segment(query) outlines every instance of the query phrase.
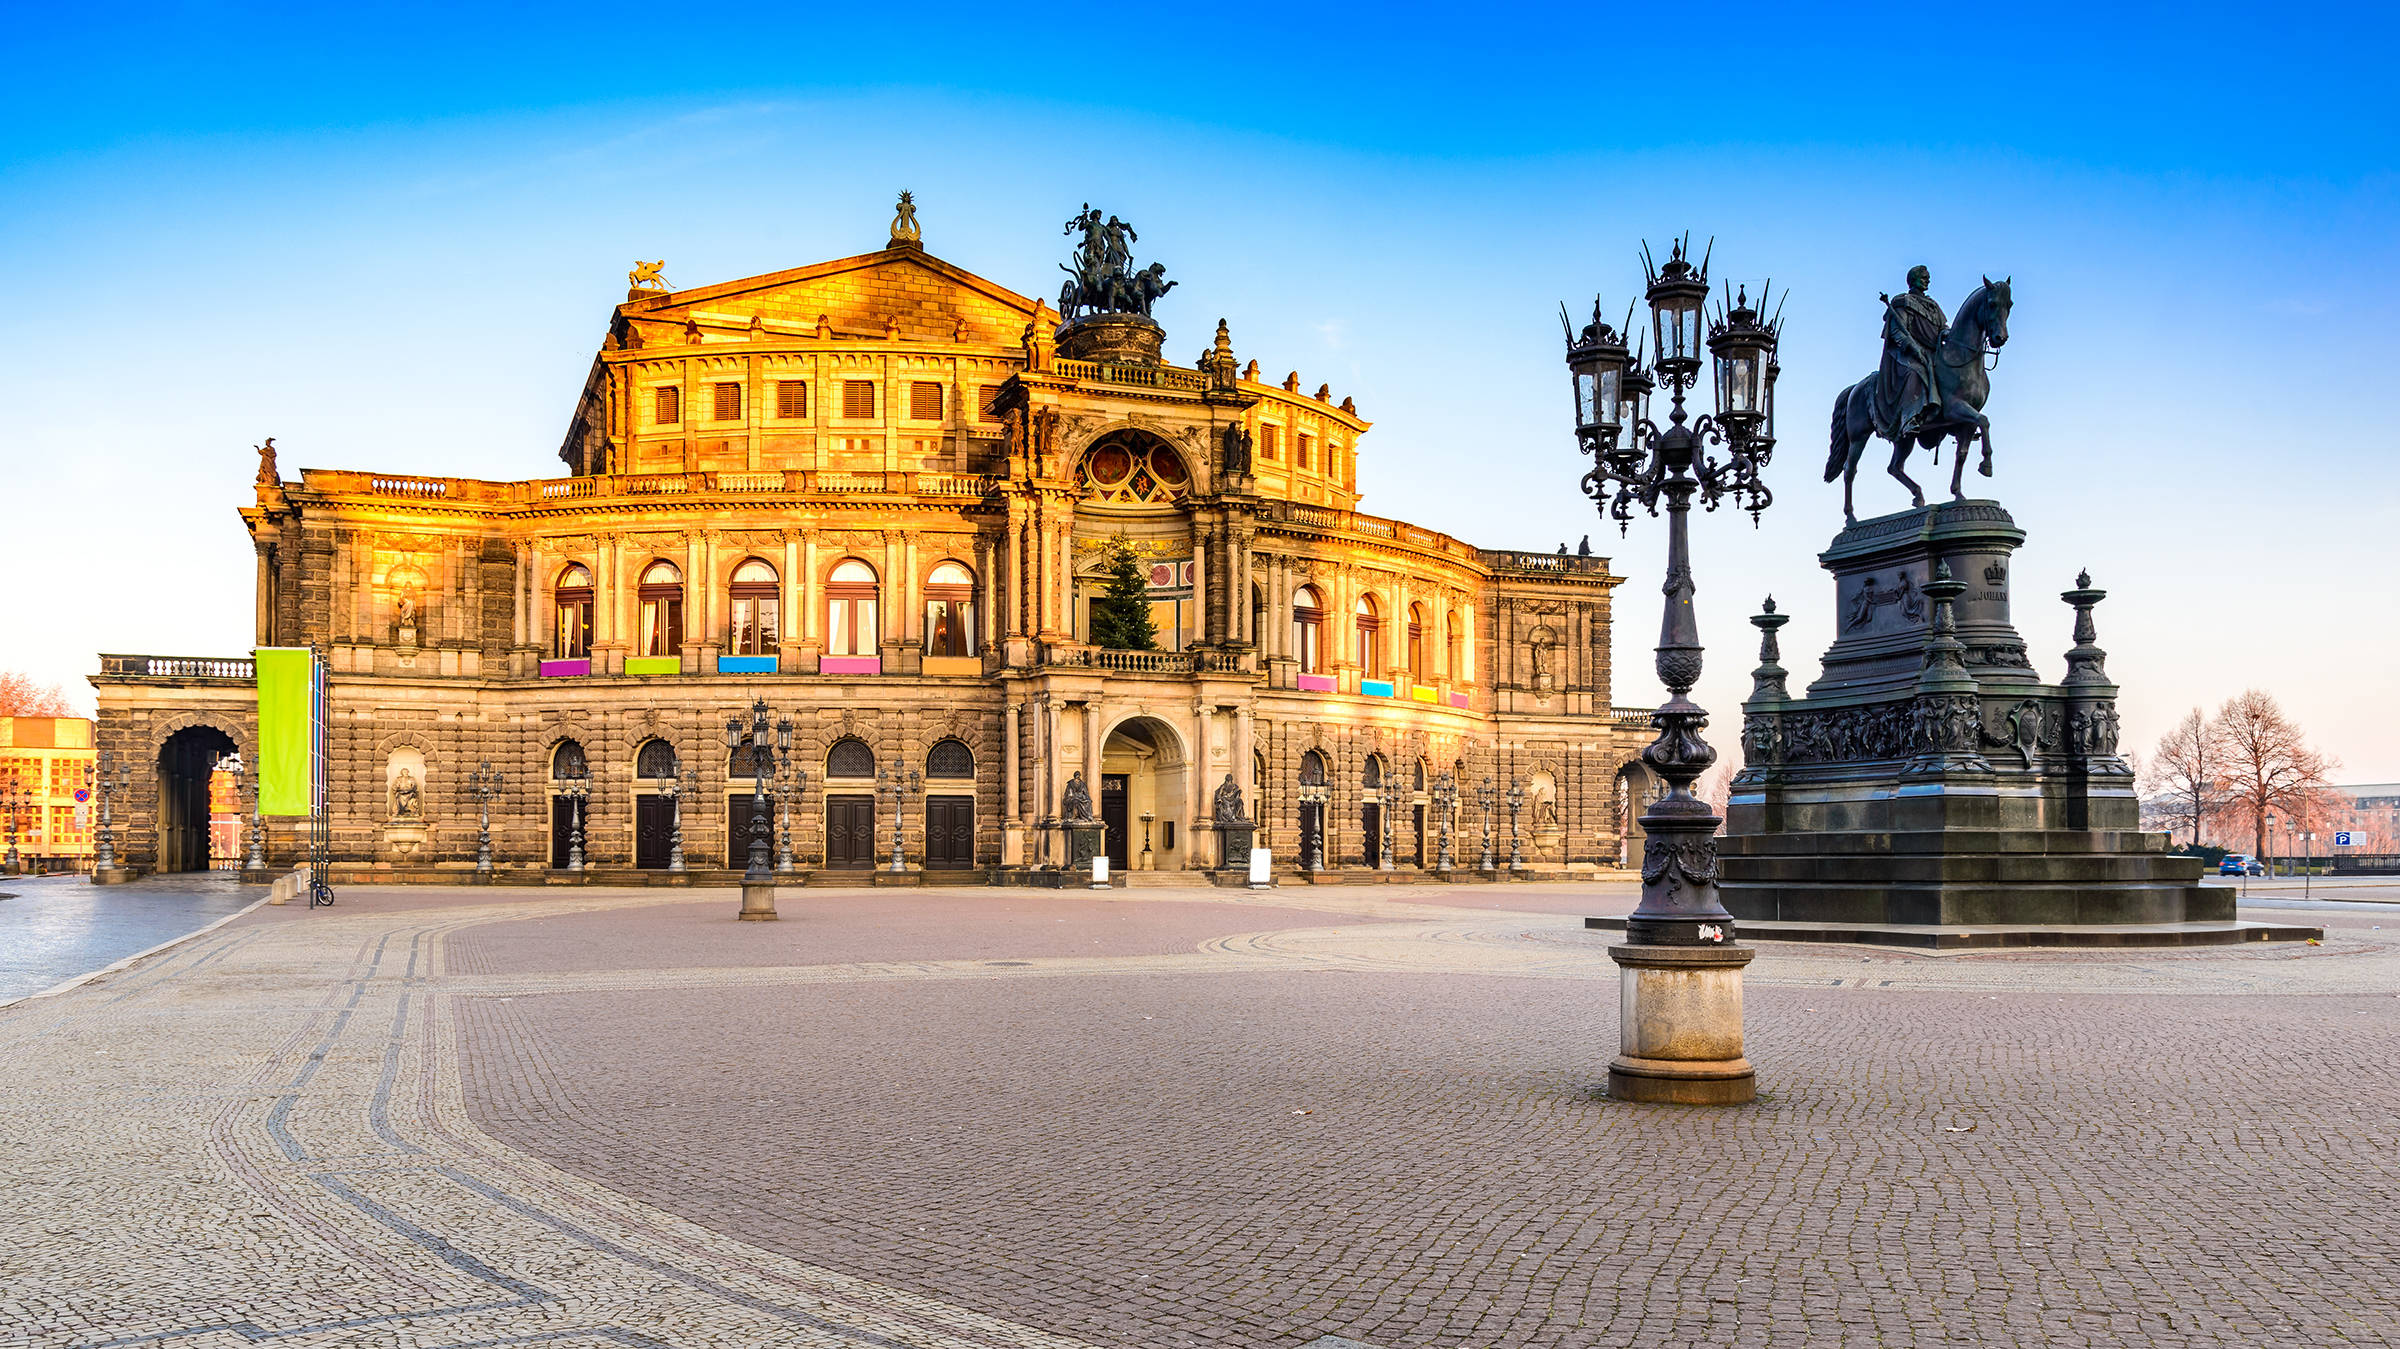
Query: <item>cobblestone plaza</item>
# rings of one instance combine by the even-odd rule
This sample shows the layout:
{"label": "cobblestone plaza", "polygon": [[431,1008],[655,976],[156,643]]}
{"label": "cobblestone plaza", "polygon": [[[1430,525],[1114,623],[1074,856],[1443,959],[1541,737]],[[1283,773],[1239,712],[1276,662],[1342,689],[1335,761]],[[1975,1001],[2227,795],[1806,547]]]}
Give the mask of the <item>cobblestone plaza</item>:
{"label": "cobblestone plaza", "polygon": [[2394,1019],[2400,924],[2365,906],[2310,911],[2323,946],[1946,956],[1765,944],[1749,976],[1749,1043],[1763,1089],[1756,1105],[1711,1112],[1595,1098],[1617,1038],[1616,984],[1590,885],[1105,892],[786,890],[781,924],[736,925],[728,891],[348,889],[335,909],[261,908],[111,975],[0,1009],[10,1107],[0,1119],[11,1196],[0,1208],[0,1346],[467,1345],[1310,1346],[1826,1344],[2141,1345],[2387,1343],[2400,1335],[2394,1261]]}

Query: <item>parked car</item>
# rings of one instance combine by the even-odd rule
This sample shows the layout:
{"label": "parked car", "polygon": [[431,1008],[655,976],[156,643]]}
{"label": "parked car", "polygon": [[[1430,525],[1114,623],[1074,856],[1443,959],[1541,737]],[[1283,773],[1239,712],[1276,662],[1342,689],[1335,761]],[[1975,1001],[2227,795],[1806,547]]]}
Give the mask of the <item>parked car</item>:
{"label": "parked car", "polygon": [[2219,863],[2218,874],[2229,876],[2265,876],[2265,866],[2255,858],[2247,855],[2228,853]]}

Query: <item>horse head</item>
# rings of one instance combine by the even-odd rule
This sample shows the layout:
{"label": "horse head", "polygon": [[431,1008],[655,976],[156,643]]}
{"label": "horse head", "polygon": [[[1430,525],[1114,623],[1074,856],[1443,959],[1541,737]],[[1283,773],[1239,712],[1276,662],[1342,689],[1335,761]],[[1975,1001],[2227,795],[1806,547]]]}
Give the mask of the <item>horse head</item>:
{"label": "horse head", "polygon": [[2013,303],[2010,286],[2013,278],[2005,277],[1995,284],[1985,275],[1978,305],[1986,337],[1992,348],[1997,349],[2005,345],[2008,339],[2008,319]]}

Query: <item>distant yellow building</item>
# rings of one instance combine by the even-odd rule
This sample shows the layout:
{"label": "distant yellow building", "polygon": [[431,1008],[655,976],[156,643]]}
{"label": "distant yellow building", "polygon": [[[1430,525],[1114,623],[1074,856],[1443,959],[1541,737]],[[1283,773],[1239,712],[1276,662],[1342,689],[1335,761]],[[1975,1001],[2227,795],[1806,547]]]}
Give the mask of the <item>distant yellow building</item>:
{"label": "distant yellow building", "polygon": [[5,849],[7,821],[14,818],[16,850],[28,869],[47,862],[87,863],[93,854],[93,803],[94,723],[81,717],[0,717],[0,849]]}

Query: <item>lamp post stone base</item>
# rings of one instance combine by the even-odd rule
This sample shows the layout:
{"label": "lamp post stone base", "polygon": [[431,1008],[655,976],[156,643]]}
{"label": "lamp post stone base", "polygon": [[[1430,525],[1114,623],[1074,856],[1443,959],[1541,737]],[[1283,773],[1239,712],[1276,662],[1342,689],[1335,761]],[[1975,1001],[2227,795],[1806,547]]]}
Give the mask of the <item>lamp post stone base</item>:
{"label": "lamp post stone base", "polygon": [[736,918],[740,921],[777,921],[779,916],[775,907],[775,886],[771,883],[757,883],[745,882],[742,886],[742,906]]}
{"label": "lamp post stone base", "polygon": [[1659,946],[1623,944],[1607,948],[1621,970],[1621,1052],[1609,1066],[1608,1095],[1617,1100],[1699,1105],[1744,1104],[1756,1099],[1755,1072],[1744,1055],[1742,977],[1755,952],[1739,945]]}
{"label": "lamp post stone base", "polygon": [[107,885],[128,883],[132,878],[131,874],[127,869],[120,867],[104,867],[95,869],[92,874],[92,882],[97,885]]}

